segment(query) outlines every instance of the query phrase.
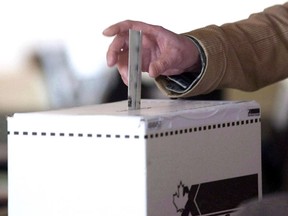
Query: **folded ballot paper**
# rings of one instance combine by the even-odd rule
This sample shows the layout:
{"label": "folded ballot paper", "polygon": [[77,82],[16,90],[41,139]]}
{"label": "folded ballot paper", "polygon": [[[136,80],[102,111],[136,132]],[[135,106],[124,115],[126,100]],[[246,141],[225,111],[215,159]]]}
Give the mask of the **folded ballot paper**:
{"label": "folded ballot paper", "polygon": [[140,109],[132,110],[127,109],[127,100],[111,103],[51,111],[28,113],[17,113],[8,118],[8,188],[9,202],[8,206],[9,216],[80,216],[162,216],[231,215],[239,209],[239,204],[249,199],[262,197],[261,166],[260,108],[256,101],[200,101],[178,100],[153,100],[143,99]]}

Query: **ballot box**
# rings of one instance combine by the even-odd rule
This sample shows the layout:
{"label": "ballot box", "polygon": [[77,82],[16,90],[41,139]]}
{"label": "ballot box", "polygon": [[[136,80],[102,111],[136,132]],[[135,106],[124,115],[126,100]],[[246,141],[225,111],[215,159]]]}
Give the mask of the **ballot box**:
{"label": "ballot box", "polygon": [[158,100],[142,99],[141,108],[136,110],[128,110],[126,101],[57,110],[28,113],[18,113],[8,117],[8,191],[9,201],[8,206],[9,216],[135,216],[160,216],[231,215],[239,209],[239,204],[250,199],[261,199],[262,194],[261,171],[260,106],[254,101],[218,101]]}

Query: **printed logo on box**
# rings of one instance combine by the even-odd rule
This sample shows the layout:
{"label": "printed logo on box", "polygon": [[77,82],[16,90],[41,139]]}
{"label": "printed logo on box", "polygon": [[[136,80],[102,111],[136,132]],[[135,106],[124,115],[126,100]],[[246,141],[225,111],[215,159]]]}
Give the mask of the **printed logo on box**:
{"label": "printed logo on box", "polygon": [[238,210],[238,206],[244,201],[250,199],[258,197],[258,174],[250,175],[227,179],[220,180],[198,184],[190,186],[185,185],[181,180],[177,187],[177,191],[173,195],[173,204],[179,216],[196,216],[200,215],[219,216],[228,216],[232,213]]}

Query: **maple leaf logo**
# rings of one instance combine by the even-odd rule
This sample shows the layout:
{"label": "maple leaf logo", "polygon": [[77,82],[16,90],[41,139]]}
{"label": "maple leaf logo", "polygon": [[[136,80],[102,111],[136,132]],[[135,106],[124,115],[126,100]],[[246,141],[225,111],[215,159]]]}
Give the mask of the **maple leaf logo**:
{"label": "maple leaf logo", "polygon": [[182,181],[181,180],[178,186],[177,185],[177,190],[173,195],[173,204],[175,207],[177,212],[183,213],[182,212],[184,211],[185,207],[186,204],[188,200],[189,188],[182,183]]}

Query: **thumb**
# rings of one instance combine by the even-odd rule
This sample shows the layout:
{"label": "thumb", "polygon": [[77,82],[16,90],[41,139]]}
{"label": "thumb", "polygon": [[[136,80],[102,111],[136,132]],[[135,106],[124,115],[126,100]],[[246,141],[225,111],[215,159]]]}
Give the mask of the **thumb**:
{"label": "thumb", "polygon": [[158,60],[151,63],[149,67],[149,72],[148,70],[150,77],[151,77],[155,78],[159,76],[160,75],[165,74],[166,73],[164,72],[168,70],[170,66],[168,62],[166,60],[162,59],[158,59]]}

